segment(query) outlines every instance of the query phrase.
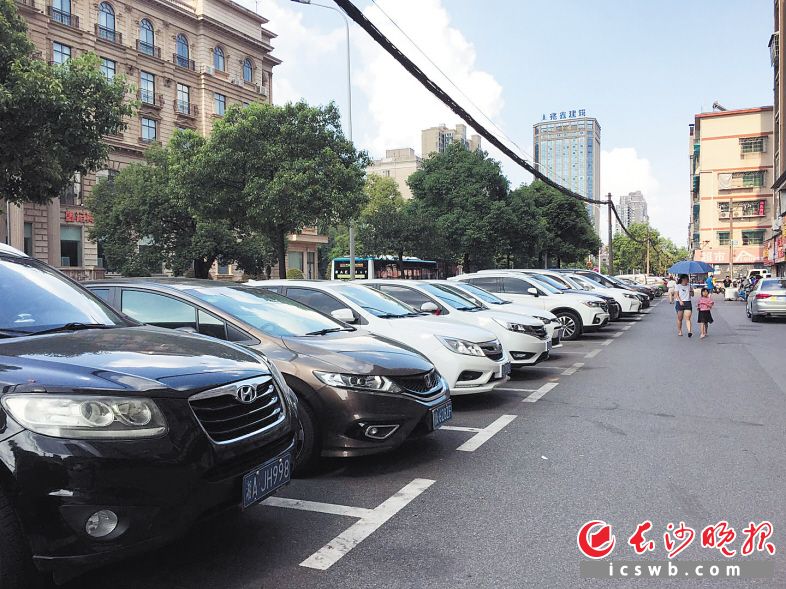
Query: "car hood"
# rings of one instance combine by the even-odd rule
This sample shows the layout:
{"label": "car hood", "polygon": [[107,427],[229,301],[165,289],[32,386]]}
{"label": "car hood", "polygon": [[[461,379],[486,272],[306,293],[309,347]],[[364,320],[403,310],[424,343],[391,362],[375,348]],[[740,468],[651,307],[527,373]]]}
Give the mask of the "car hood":
{"label": "car hood", "polygon": [[472,317],[476,321],[478,326],[487,329],[499,329],[500,325],[494,321],[510,322],[537,327],[543,327],[543,322],[535,318],[494,309],[474,312],[466,312],[454,311],[453,314],[461,314],[462,317]]}
{"label": "car hood", "polygon": [[269,373],[269,369],[260,356],[237,346],[206,337],[151,327],[128,327],[103,330],[87,330],[0,340],[0,385],[21,385],[21,389],[56,391],[81,391],[134,392],[185,397],[198,391]]}
{"label": "car hood", "polygon": [[576,294],[569,292],[563,292],[563,295],[554,295],[553,299],[558,302],[565,303],[570,302],[578,304],[585,302],[588,298],[591,299],[602,302],[606,302],[606,299],[602,296],[595,295],[594,293]]}
{"label": "car hood", "polygon": [[499,305],[490,305],[491,309],[498,312],[529,316],[533,317],[537,316],[541,317],[545,317],[551,320],[555,320],[556,316],[549,311],[541,308],[517,303],[509,303],[511,304]]}
{"label": "car hood", "polygon": [[562,292],[568,294],[572,294],[584,296],[588,296],[597,297],[603,299],[607,301],[613,301],[614,297],[610,294],[612,293],[593,291],[587,291],[576,289],[570,289]]}
{"label": "car hood", "polygon": [[394,340],[403,342],[419,350],[419,342],[426,338],[431,339],[435,336],[444,336],[462,339],[477,343],[497,339],[495,335],[490,331],[469,325],[451,321],[448,317],[430,316],[423,316],[402,318],[398,319],[380,319],[379,327],[384,330],[384,335]]}
{"label": "car hood", "polygon": [[326,369],[333,367],[339,372],[351,374],[410,375],[430,371],[434,366],[419,353],[383,337],[363,331],[327,334],[323,336],[289,336],[281,339],[288,348],[299,355],[307,356],[325,364]]}

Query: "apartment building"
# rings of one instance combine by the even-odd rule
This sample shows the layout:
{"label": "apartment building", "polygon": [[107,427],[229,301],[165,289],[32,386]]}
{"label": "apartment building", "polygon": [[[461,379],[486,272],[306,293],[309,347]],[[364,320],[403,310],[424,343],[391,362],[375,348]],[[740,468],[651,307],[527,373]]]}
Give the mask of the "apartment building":
{"label": "apartment building", "polygon": [[421,153],[424,158],[434,153],[443,153],[450,144],[454,143],[458,143],[470,150],[474,151],[481,148],[481,136],[474,134],[467,138],[467,127],[463,124],[457,124],[454,129],[449,128],[444,124],[427,129],[422,130],[421,135],[422,146]]}
{"label": "apartment building", "polygon": [[[230,0],[143,0],[133,3],[117,0],[90,2],[86,0],[17,0],[17,7],[27,23],[30,36],[42,58],[57,64],[87,52],[93,52],[101,59],[101,70],[108,78],[121,74],[128,77],[140,106],[122,134],[105,138],[111,150],[106,168],[85,177],[75,177],[72,185],[46,205],[3,206],[8,215],[0,231],[2,240],[80,279],[103,276],[105,266],[100,245],[90,240],[87,233],[94,219],[81,203],[98,178],[111,176],[130,163],[142,161],[144,150],[154,142],[166,143],[176,129],[191,129],[206,135],[230,105],[271,101],[273,68],[281,62],[273,56],[271,41],[276,35],[264,27],[268,19]],[[327,240],[313,230],[290,238],[289,264],[307,271],[316,254],[317,245]],[[233,274],[232,266],[214,266],[215,274],[227,277]]]}
{"label": "apartment building", "polygon": [[689,127],[692,212],[690,222],[690,241],[694,259],[711,263],[719,272],[737,275],[765,262],[765,243],[771,230],[774,201],[772,186],[774,181],[773,154],[774,147],[773,106],[702,113],[695,115],[694,123]]}
{"label": "apartment building", "polygon": [[774,0],[774,31],[769,41],[770,59],[774,74],[774,107],[773,111],[774,129],[773,151],[774,173],[775,178],[772,185],[774,193],[771,231],[765,243],[764,264],[772,267],[774,275],[786,276],[786,160],[784,118],[780,108],[786,103],[786,92],[784,62],[779,59],[779,35],[781,30],[786,30],[786,8],[781,0]]}
{"label": "apartment building", "polygon": [[411,199],[413,195],[407,183],[408,178],[421,167],[422,159],[417,156],[413,148],[399,148],[397,149],[388,149],[384,158],[373,160],[372,164],[367,168],[367,173],[391,178],[395,180],[402,195],[407,200]]}
{"label": "apartment building", "polygon": [[[635,191],[620,196],[617,209],[619,215],[626,227],[634,223],[649,223],[649,219],[646,199],[641,191]],[[619,221],[615,219],[615,232],[619,233],[622,229],[620,226]]]}

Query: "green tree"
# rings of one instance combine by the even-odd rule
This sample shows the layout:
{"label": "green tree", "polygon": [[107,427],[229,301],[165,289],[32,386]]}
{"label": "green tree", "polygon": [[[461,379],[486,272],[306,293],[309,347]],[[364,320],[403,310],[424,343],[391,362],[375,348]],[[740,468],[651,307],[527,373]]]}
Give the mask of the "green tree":
{"label": "green tree", "polygon": [[646,271],[647,243],[649,239],[650,272],[662,274],[675,262],[690,257],[687,248],[679,248],[669,239],[662,236],[658,230],[645,223],[634,223],[627,227],[628,231],[632,237],[620,230],[613,238],[614,262],[615,273],[624,273],[642,272]]}
{"label": "green tree", "polygon": [[303,102],[281,106],[252,104],[244,108],[231,107],[223,119],[217,122],[210,137],[195,159],[189,162],[185,185],[198,194],[214,217],[227,219],[230,225],[244,234],[262,234],[274,245],[281,279],[286,276],[287,235],[299,232],[309,226],[332,226],[356,217],[367,200],[362,189],[368,158],[364,152],[358,152],[342,132],[338,110],[334,104],[323,107],[312,107]]}
{"label": "green tree", "polygon": [[132,113],[132,105],[124,100],[129,88],[121,75],[109,81],[100,72],[98,58],[93,54],[87,54],[62,65],[51,66],[33,57],[34,47],[27,37],[27,27],[17,12],[14,0],[0,0],[0,195],[12,202],[45,203],[64,189],[77,172],[84,173],[98,169],[106,159],[108,146],[102,141],[102,136],[120,133],[125,127],[124,118]]}
{"label": "green tree", "polygon": [[421,233],[421,239],[440,246],[440,258],[461,261],[465,271],[492,264],[497,251],[496,235],[507,208],[508,182],[501,170],[499,162],[487,157],[486,152],[469,150],[459,144],[453,144],[442,153],[435,154],[423,162],[422,168],[410,176],[408,183],[414,194],[414,209],[418,220],[429,228],[429,233]]}
{"label": "green tree", "polygon": [[501,225],[497,265],[504,267],[532,267],[537,265],[540,255],[548,236],[548,226],[545,219],[541,214],[534,196],[534,191],[528,186],[524,185],[510,192],[508,203],[508,209],[501,221]]}

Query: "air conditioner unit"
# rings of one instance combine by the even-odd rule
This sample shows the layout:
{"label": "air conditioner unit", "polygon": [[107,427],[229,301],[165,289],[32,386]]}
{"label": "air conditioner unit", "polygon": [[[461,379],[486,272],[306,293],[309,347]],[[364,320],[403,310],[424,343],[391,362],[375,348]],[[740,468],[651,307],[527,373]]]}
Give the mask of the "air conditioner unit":
{"label": "air conditioner unit", "polygon": [[734,210],[733,213],[733,217],[735,218],[739,218],[743,217],[743,211],[739,210]]}
{"label": "air conditioner unit", "polygon": [[729,217],[729,213],[730,212],[721,210],[720,212],[719,210],[719,218],[722,219],[728,219]]}
{"label": "air conditioner unit", "polygon": [[205,73],[211,75],[215,75],[215,70],[214,66],[210,65],[203,65],[202,68],[203,73]]}
{"label": "air conditioner unit", "polygon": [[258,84],[257,89],[260,95],[266,98],[268,94],[266,86]]}
{"label": "air conditioner unit", "polygon": [[232,78],[231,80],[231,84],[239,86],[242,86],[243,84],[241,80],[237,78]]}

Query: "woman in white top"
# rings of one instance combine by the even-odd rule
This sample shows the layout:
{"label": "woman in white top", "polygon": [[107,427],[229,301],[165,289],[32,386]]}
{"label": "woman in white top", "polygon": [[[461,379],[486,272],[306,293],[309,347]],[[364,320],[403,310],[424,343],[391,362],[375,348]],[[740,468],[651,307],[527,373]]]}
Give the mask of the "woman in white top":
{"label": "woman in white top", "polygon": [[694,291],[689,284],[689,277],[685,274],[681,275],[677,284],[674,289],[672,296],[675,303],[675,309],[677,313],[677,321],[678,337],[683,335],[682,327],[684,318],[686,321],[688,334],[688,338],[692,337],[692,325],[691,321],[692,313],[692,303],[691,299],[694,295]]}

